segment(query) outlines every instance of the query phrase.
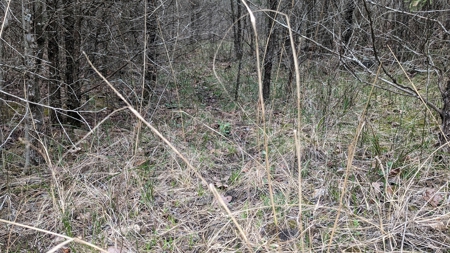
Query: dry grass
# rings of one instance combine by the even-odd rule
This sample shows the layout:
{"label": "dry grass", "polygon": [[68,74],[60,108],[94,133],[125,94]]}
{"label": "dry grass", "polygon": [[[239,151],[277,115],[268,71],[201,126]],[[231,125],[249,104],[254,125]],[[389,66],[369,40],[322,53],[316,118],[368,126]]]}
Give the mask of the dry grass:
{"label": "dry grass", "polygon": [[[23,144],[16,142],[5,150],[4,165],[0,182],[0,218],[5,220],[65,235],[67,238],[0,221],[0,252],[45,252],[53,249],[62,252],[67,245],[71,252],[93,252],[94,248],[81,242],[88,242],[113,252],[447,252],[450,247],[450,229],[449,172],[438,158],[447,154],[440,154],[430,130],[436,125],[427,119],[415,100],[378,91],[369,99],[369,91],[345,76],[303,76],[302,114],[299,137],[302,148],[301,171],[297,160],[294,131],[298,122],[295,101],[288,99],[282,102],[275,100],[266,109],[267,150],[264,144],[263,126],[259,117],[261,113],[252,93],[237,106],[226,97],[228,87],[217,83],[209,70],[202,70],[198,82],[176,91],[180,98],[163,97],[164,102],[143,117],[151,119],[152,126],[168,141],[163,141],[155,132],[143,127],[136,150],[137,117],[128,111],[122,110],[111,116],[79,144],[81,150],[68,154],[62,159],[61,144],[47,145],[52,163],[32,169],[29,175],[24,175],[17,163],[23,151]],[[254,92],[252,84],[243,84],[242,92]],[[76,143],[85,133],[73,137]],[[68,244],[62,245],[69,238],[76,238]],[[231,75],[223,69],[222,76]],[[354,161],[347,166],[349,159]]]}
{"label": "dry grass", "polygon": [[[319,126],[320,115],[314,116],[314,107],[308,107],[312,118],[306,118],[301,135],[303,145],[302,198],[301,231],[298,224],[298,181],[292,115],[288,108],[268,109],[269,154],[275,207],[279,225],[275,225],[268,189],[260,126],[255,123],[256,112],[251,109],[226,111],[209,106],[204,109],[166,109],[162,107],[153,120],[155,127],[179,149],[207,182],[215,185],[221,195],[233,197],[227,206],[248,240],[248,244],[242,238],[236,226],[206,186],[174,152],[147,130],[143,130],[138,152],[134,154],[133,120],[127,120],[128,128],[114,118],[130,118],[129,112],[121,112],[85,140],[77,153],[68,155],[64,161],[52,168],[44,167],[35,168],[31,175],[22,175],[19,170],[3,171],[0,218],[81,239],[102,247],[114,246],[125,252],[296,252],[302,251],[361,252],[445,252],[450,243],[448,224],[449,218],[448,183],[449,173],[434,158],[432,148],[410,150],[408,145],[416,145],[420,138],[406,142],[404,146],[392,148],[393,133],[385,129],[390,124],[386,118],[377,116],[392,111],[381,106],[369,110],[367,121],[355,150],[354,162],[349,172],[345,195],[341,196],[349,145],[355,131],[365,98],[364,94],[357,97],[352,109],[342,115],[328,115],[327,126]],[[45,252],[62,242],[61,237],[3,223],[0,236],[2,252]],[[92,252],[92,248],[72,241],[69,245],[72,252]],[[398,137],[407,138],[409,122],[396,127]],[[342,196],[342,207],[332,242],[329,241]],[[401,162],[390,168],[400,156],[402,150],[409,151]],[[20,155],[20,145],[6,151]],[[183,113],[184,129],[178,123]],[[306,103],[317,103],[312,95]],[[392,171],[397,168],[403,170],[395,176]],[[378,141],[372,139],[378,134]]]}

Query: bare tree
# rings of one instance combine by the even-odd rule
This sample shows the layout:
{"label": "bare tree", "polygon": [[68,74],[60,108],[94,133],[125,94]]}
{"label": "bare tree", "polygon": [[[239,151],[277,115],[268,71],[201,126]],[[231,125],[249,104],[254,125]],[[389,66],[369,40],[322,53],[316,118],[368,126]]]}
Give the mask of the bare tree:
{"label": "bare tree", "polygon": [[238,63],[238,70],[236,79],[235,90],[235,94],[234,98],[236,102],[238,100],[240,83],[241,73],[242,68],[243,46],[243,35],[244,29],[243,25],[244,23],[242,19],[242,5],[239,0],[235,4],[235,0],[230,0],[231,13],[233,26],[233,32],[235,56]]}
{"label": "bare tree", "polygon": [[80,32],[81,24],[81,17],[80,4],[76,1],[64,0],[64,27],[65,31],[64,35],[65,51],[65,68],[64,72],[65,78],[65,82],[67,86],[67,108],[69,109],[68,114],[67,122],[74,126],[81,126],[81,115],[77,112],[81,105],[81,99],[82,85],[79,79],[80,56],[81,56],[80,48],[81,44],[81,36]]}
{"label": "bare tree", "polygon": [[276,31],[274,28],[276,15],[275,11],[277,10],[278,2],[277,0],[268,0],[268,9],[273,10],[269,12],[266,25],[267,36],[268,40],[266,53],[264,59],[264,68],[263,73],[264,71],[263,84],[263,97],[266,102],[269,99],[270,95],[271,78],[273,62],[276,49],[277,41]]}
{"label": "bare tree", "polygon": [[[3,33],[8,29],[11,16],[9,13],[10,13],[9,6],[10,8],[10,2],[9,2],[4,6],[4,10],[5,10],[0,31],[0,61],[4,62],[3,59],[4,50],[3,49],[3,43],[2,36],[3,38]],[[4,94],[0,94],[0,113],[1,111],[0,121],[3,121],[7,119],[2,117],[7,117],[6,113],[6,109],[5,111],[3,105]],[[4,78],[4,69],[2,66],[0,69],[0,90],[4,89],[3,88]]]}
{"label": "bare tree", "polygon": [[25,171],[26,173],[31,163],[36,164],[41,161],[37,153],[36,148],[31,148],[37,146],[37,140],[42,129],[43,115],[42,109],[39,105],[41,97],[40,92],[40,79],[39,75],[42,59],[45,40],[43,36],[43,11],[44,7],[42,2],[24,2],[22,10],[23,47],[24,49],[24,63],[23,88],[27,101],[25,117],[26,117],[25,130]]}
{"label": "bare tree", "polygon": [[148,14],[149,16],[147,24],[148,25],[147,38],[147,65],[146,63],[147,68],[145,74],[145,78],[148,86],[146,89],[144,98],[148,103],[150,98],[151,90],[155,88],[157,77],[157,48],[156,43],[158,39],[158,29],[157,2],[156,0],[148,0],[148,7],[149,9]]}
{"label": "bare tree", "polygon": [[[47,28],[47,32],[46,30],[48,40],[47,45],[47,50],[49,65],[49,74],[48,89],[49,105],[54,108],[61,108],[61,86],[60,69],[59,50],[60,40],[59,42],[60,34],[58,31],[61,27],[58,25],[60,16],[58,11],[59,5],[59,0],[47,0],[47,13],[49,17]],[[54,124],[60,123],[60,119],[56,110],[52,110],[50,116],[50,121]]]}
{"label": "bare tree", "polygon": [[348,0],[345,6],[343,21],[343,25],[342,30],[343,30],[342,35],[342,44],[343,46],[340,52],[341,54],[345,54],[345,49],[347,46],[353,33],[353,13],[355,9],[355,4],[354,0]]}
{"label": "bare tree", "polygon": [[[417,29],[410,29],[409,37],[401,38],[398,32],[386,37],[391,41],[390,48],[394,48],[394,55],[404,67],[411,75],[420,72],[429,75],[435,75],[437,85],[441,94],[442,107],[440,109],[433,101],[422,94],[416,89],[400,82],[398,78],[394,76],[387,66],[388,62],[380,56],[386,48],[380,45],[376,28],[376,23],[374,22],[373,13],[368,3],[364,3],[365,8],[369,22],[373,52],[376,62],[381,66],[382,70],[386,77],[381,79],[392,88],[403,94],[414,97],[420,100],[430,108],[439,114],[441,121],[440,138],[441,145],[448,144],[450,137],[450,82],[449,69],[446,63],[448,60],[448,54],[439,47],[447,45],[440,37],[439,34],[448,34],[449,27],[445,27],[448,17],[439,15],[440,10],[448,9],[448,5],[436,1],[433,6],[430,1],[423,1],[423,11],[406,11],[396,7],[382,6],[370,1],[371,6],[388,10],[397,15],[397,19],[402,22],[393,23],[403,27],[411,24],[403,24],[404,21],[409,19],[400,17],[403,15],[414,16],[417,21],[419,20]],[[397,27],[390,27],[395,31]],[[441,17],[447,17],[443,21]],[[416,61],[417,65],[411,63]],[[402,55],[402,57],[397,57],[397,55]],[[425,36],[422,35],[425,30]]]}

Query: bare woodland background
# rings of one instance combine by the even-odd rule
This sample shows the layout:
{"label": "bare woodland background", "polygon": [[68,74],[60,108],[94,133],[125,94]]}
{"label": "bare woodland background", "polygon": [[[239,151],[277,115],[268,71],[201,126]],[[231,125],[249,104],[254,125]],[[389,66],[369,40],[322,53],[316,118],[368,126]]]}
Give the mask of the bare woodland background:
{"label": "bare woodland background", "polygon": [[[143,1],[1,0],[2,19],[0,47],[0,218],[85,240],[114,252],[208,252],[330,251],[363,252],[446,252],[450,247],[448,178],[450,123],[450,76],[448,67],[450,43],[450,4],[445,0],[378,1],[364,0],[246,1],[256,20],[254,32],[247,7],[237,0]],[[8,252],[44,252],[62,242],[55,236],[3,223],[0,230],[0,248]],[[174,151],[155,132],[151,131],[127,109],[129,103],[179,151]],[[232,213],[225,213],[205,182],[215,185]],[[74,252],[92,252],[88,246],[74,243],[63,246]],[[127,101],[122,101],[100,76],[105,77]]]}

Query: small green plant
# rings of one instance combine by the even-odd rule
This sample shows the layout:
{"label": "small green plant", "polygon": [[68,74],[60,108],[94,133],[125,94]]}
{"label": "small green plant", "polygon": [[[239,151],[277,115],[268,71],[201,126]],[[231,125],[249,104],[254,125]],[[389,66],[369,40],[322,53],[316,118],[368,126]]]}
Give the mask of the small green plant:
{"label": "small green plant", "polygon": [[232,171],[232,172],[229,179],[230,183],[236,183],[240,177],[241,173],[239,170],[236,170]]}
{"label": "small green plant", "polygon": [[150,241],[146,243],[144,247],[146,251],[149,251],[153,249],[153,247],[157,245],[158,239],[157,241],[156,231],[153,231],[153,236],[152,236]]}
{"label": "small green plant", "polygon": [[[247,219],[248,217],[248,212],[245,211],[241,213],[241,218],[243,219]],[[245,203],[244,206],[243,210],[248,210],[248,203]]]}
{"label": "small green plant", "polygon": [[146,243],[144,247],[146,251],[152,250],[153,247],[156,246],[156,239],[152,239],[151,241]]}
{"label": "small green plant", "polygon": [[[360,226],[360,224],[358,220],[354,220],[353,219],[352,224],[354,228],[359,228]],[[354,232],[356,236],[360,236],[361,234],[362,233],[358,230],[357,230]]]}
{"label": "small green plant", "polygon": [[271,202],[270,201],[270,197],[267,195],[263,195],[260,197],[263,202],[264,207],[265,206],[269,206]]}
{"label": "small green plant", "polygon": [[191,235],[193,234],[189,235],[188,244],[190,248],[194,247],[196,242],[196,238],[195,235]]}
{"label": "small green plant", "polygon": [[[304,178],[308,176],[309,174],[309,165],[311,161],[309,158],[302,167],[301,170],[301,174],[302,178]],[[295,168],[293,169],[297,169],[299,168]]]}
{"label": "small green plant", "polygon": [[199,185],[199,186],[197,190],[198,196],[203,196],[205,194],[205,190],[202,185]]}
{"label": "small green plant", "polygon": [[98,235],[102,235],[102,226],[104,225],[103,223],[103,219],[96,213],[98,212],[94,212],[92,216],[93,226],[93,232],[92,232],[94,237],[96,237]]}
{"label": "small green plant", "polygon": [[74,236],[73,235],[72,231],[72,227],[71,220],[68,214],[64,214],[66,215],[63,215],[62,222],[64,228],[66,232],[66,235],[70,237]]}
{"label": "small green plant", "polygon": [[374,133],[372,136],[371,140],[372,144],[372,147],[374,152],[377,156],[381,156],[382,152],[382,150],[379,139],[379,136]]}
{"label": "small green plant", "polygon": [[172,251],[173,249],[173,238],[170,237],[170,238],[165,239],[163,242],[163,249]]}
{"label": "small green plant", "polygon": [[357,192],[356,189],[352,191],[351,196],[352,200],[355,205],[358,205],[360,201],[359,197],[358,197],[357,193],[359,193],[361,189],[357,189],[359,190]]}
{"label": "small green plant", "polygon": [[232,145],[229,145],[227,148],[227,150],[228,154],[233,155],[231,154],[236,154],[237,152],[236,146]]}
{"label": "small green plant", "polygon": [[223,123],[219,124],[219,131],[221,134],[226,136],[230,134],[231,132],[231,124],[227,122],[228,123]]}
{"label": "small green plant", "polygon": [[150,180],[144,184],[142,191],[142,195],[143,201],[145,203],[153,203],[154,197],[154,183]]}
{"label": "small green plant", "polygon": [[329,189],[330,195],[334,201],[339,201],[340,192],[338,188],[339,187],[331,186]]}

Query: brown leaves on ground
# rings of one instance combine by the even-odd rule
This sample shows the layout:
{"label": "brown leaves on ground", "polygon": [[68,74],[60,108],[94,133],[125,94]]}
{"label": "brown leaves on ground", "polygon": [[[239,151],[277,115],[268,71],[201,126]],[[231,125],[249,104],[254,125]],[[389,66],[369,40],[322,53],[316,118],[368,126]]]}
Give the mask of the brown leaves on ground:
{"label": "brown leaves on ground", "polygon": [[[232,196],[226,196],[220,195],[220,196],[224,203],[228,206],[232,199]],[[213,206],[217,205],[218,207],[219,205],[219,204],[217,200],[215,198],[212,203]]]}
{"label": "brown leaves on ground", "polygon": [[430,188],[427,188],[423,194],[423,199],[429,203],[432,207],[437,207],[443,200],[444,199],[441,193],[438,193],[438,191]]}

